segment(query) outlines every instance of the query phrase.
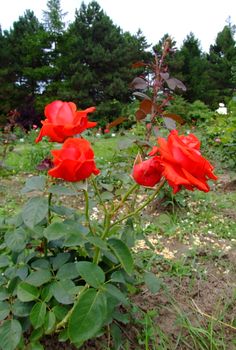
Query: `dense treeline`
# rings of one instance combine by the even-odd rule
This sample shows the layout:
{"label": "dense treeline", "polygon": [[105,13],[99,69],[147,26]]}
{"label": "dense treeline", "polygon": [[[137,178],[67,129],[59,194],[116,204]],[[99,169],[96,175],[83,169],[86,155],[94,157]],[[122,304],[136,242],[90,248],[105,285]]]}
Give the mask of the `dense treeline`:
{"label": "dense treeline", "polygon": [[[74,101],[80,108],[96,105],[98,109],[94,118],[113,119],[120,115],[123,105],[130,101],[132,97],[130,83],[136,73],[131,68],[133,62],[152,59],[153,51],[147,43],[146,39],[140,31],[135,35],[121,31],[104,12],[96,1],[91,1],[88,5],[82,4],[80,9],[76,11],[74,21],[66,28],[64,21],[64,14],[61,8],[60,0],[48,0],[47,7],[41,24],[32,11],[28,10],[15,22],[9,31],[0,32],[0,125],[4,124],[11,113],[16,110],[19,118],[26,127],[39,122],[43,112],[44,105],[54,99],[58,99]],[[182,96],[189,102],[201,100],[212,108],[216,108],[219,102],[227,102],[232,96],[236,81],[236,49],[234,37],[235,28],[229,22],[217,36],[215,43],[211,45],[209,53],[202,52],[199,41],[191,32],[185,39],[182,46],[171,55],[169,61],[169,69],[172,75],[183,81],[188,90]],[[161,39],[154,49],[160,48]]]}

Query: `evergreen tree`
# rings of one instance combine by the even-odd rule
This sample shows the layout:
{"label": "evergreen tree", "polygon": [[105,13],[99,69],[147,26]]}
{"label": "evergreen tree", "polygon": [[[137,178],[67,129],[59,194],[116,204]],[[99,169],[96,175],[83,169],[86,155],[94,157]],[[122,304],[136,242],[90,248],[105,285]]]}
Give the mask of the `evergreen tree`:
{"label": "evergreen tree", "polygon": [[207,83],[208,79],[206,55],[202,53],[199,40],[195,37],[193,33],[190,33],[183,42],[183,44],[178,52],[177,51],[173,60],[170,64],[172,73],[173,74],[184,83],[187,89],[184,96],[189,102],[193,102],[196,100],[201,100],[205,102],[205,99],[207,91]]}
{"label": "evergreen tree", "polygon": [[65,27],[64,17],[65,17],[67,13],[63,13],[63,9],[62,11],[61,6],[60,0],[48,0],[47,5],[47,10],[43,11],[43,16],[45,29],[49,32],[55,36],[57,36],[61,34],[63,34]]}
{"label": "evergreen tree", "polygon": [[[96,1],[93,1],[86,6],[83,2],[80,8],[76,13],[75,21],[70,26],[61,43],[61,55],[58,61],[59,70],[63,71],[62,76],[62,84],[57,86],[57,93],[67,92],[71,97],[79,106],[84,107],[90,105],[100,105],[100,109],[109,114],[107,105],[116,105],[116,113],[111,107],[112,113],[111,118],[120,113],[120,111],[118,107],[119,103],[127,102],[130,97],[129,84],[132,79],[132,74],[131,67],[132,63],[145,57],[144,50],[147,46],[145,39],[139,31],[135,37],[127,33],[123,33],[119,27],[115,26],[109,17],[105,14]],[[106,108],[103,108],[105,103]]]}
{"label": "evergreen tree", "polygon": [[0,27],[0,126],[6,123],[7,117],[7,113],[12,109],[14,109],[14,101],[16,92],[15,79],[15,75],[14,70],[11,64],[11,57],[9,44],[4,34]]}
{"label": "evergreen tree", "polygon": [[[11,81],[14,83],[14,95],[11,96],[11,105],[19,110],[25,111],[30,109],[30,103],[33,106],[35,102],[35,96],[42,93],[47,83],[51,68],[47,59],[46,49],[48,45],[48,39],[47,34],[42,26],[32,11],[27,10],[24,15],[19,17],[19,20],[13,23],[13,27],[9,31],[5,31],[4,40],[4,45],[8,53],[8,63],[6,67],[7,73],[7,80],[9,76]],[[32,125],[34,116],[33,117],[32,113],[28,116]]]}
{"label": "evergreen tree", "polygon": [[222,31],[218,33],[215,44],[210,46],[210,51],[208,56],[209,66],[209,70],[211,86],[212,94],[210,102],[212,106],[217,107],[219,102],[223,102],[227,103],[232,96],[235,86],[234,77],[236,66],[236,47],[234,38],[235,30],[235,26],[232,26],[230,23],[224,27]]}

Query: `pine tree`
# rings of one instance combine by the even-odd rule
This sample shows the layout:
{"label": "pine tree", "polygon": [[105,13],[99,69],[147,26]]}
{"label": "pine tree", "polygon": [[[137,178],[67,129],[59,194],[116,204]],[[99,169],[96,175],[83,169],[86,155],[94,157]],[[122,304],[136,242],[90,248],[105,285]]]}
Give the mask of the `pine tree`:
{"label": "pine tree", "polygon": [[65,17],[67,13],[64,13],[62,9],[61,10],[61,5],[60,0],[48,0],[47,5],[47,10],[43,10],[43,22],[46,30],[56,37],[62,34],[63,34],[65,27],[64,17]]}
{"label": "pine tree", "polygon": [[[29,124],[33,124],[34,114],[37,112],[33,112],[35,101],[35,97],[42,93],[49,79],[50,71],[50,66],[48,66],[47,55],[45,50],[48,44],[48,39],[47,34],[42,26],[32,11],[26,10],[24,16],[20,16],[18,21],[15,21],[12,28],[4,33],[4,49],[6,49],[8,54],[8,62],[6,68],[7,73],[5,82],[5,84],[10,77],[10,82],[14,83],[14,87],[12,94],[9,98],[12,107],[22,111],[22,118],[25,119],[29,118]],[[30,110],[32,104],[31,113],[25,112]]]}
{"label": "pine tree", "polygon": [[116,105],[116,111],[111,107],[112,112],[111,119],[121,112],[118,107],[120,103],[127,102],[130,97],[129,84],[132,79],[132,74],[131,67],[132,63],[143,58],[145,54],[144,50],[147,46],[145,39],[139,32],[135,37],[127,33],[123,33],[121,29],[113,24],[112,20],[107,16],[96,1],[93,1],[87,5],[82,4],[79,10],[76,11],[75,21],[70,26],[67,32],[64,36],[61,46],[61,56],[58,62],[58,66],[63,67],[63,82],[58,92],[63,91],[67,91],[79,106],[100,105],[100,109],[109,114],[107,106],[112,106]]}
{"label": "pine tree", "polygon": [[230,22],[229,24],[224,27],[222,31],[218,33],[215,44],[210,46],[210,51],[208,57],[210,72],[211,85],[212,93],[211,104],[216,108],[219,102],[223,102],[227,103],[231,98],[235,87],[234,78],[234,74],[236,67],[236,47],[234,38],[235,30],[235,26],[232,26]]}

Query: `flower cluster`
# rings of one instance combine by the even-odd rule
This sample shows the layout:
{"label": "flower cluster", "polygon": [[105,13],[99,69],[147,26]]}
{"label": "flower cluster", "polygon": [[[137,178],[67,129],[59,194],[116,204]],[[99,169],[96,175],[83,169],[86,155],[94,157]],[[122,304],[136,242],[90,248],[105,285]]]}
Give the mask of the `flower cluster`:
{"label": "flower cluster", "polygon": [[167,139],[161,138],[157,138],[158,146],[155,146],[149,154],[150,158],[144,161],[141,160],[140,157],[136,158],[132,174],[135,181],[140,185],[152,187],[158,183],[163,176],[173,189],[174,193],[176,193],[183,187],[191,191],[196,188],[207,193],[210,189],[207,180],[210,179],[216,180],[217,178],[213,172],[213,166],[200,154],[200,143],[196,136],[190,133],[188,136],[179,135],[176,130],[172,130]]}
{"label": "flower cluster", "polygon": [[[158,146],[154,146],[152,150],[149,154],[150,158],[143,161],[139,154],[135,161],[132,174],[133,178],[138,184],[148,187],[154,187],[164,177],[176,193],[183,187],[191,191],[196,188],[207,193],[210,189],[207,182],[209,179],[216,180],[217,178],[213,172],[213,166],[201,155],[200,148],[200,142],[196,136],[192,134],[186,136],[178,134],[177,130],[172,130],[167,139],[161,138],[157,140]],[[94,153],[89,142],[80,136],[79,138],[71,137],[82,133],[86,129],[94,127],[97,123],[88,121],[87,114],[95,111],[95,107],[91,107],[84,110],[78,111],[74,102],[63,102],[58,100],[51,103],[45,107],[45,113],[46,119],[42,122],[43,126],[35,142],[38,142],[46,135],[51,142],[63,143],[61,150],[52,150],[53,160],[54,167],[47,172],[53,177],[60,178],[72,182],[80,181],[90,177],[91,174],[98,175],[99,171],[96,166],[94,159]]]}
{"label": "flower cluster", "polygon": [[52,150],[53,160],[54,167],[48,171],[48,174],[56,178],[60,178],[71,182],[75,182],[83,180],[87,178],[92,174],[97,175],[99,171],[96,166],[94,159],[94,153],[89,142],[81,137],[79,138],[71,137],[80,134],[87,129],[96,126],[97,122],[90,122],[88,119],[87,114],[95,111],[95,107],[91,107],[85,110],[78,111],[75,104],[72,102],[65,102],[57,100],[49,104],[45,107],[45,113],[46,119],[42,122],[43,126],[35,142],[41,141],[44,136],[47,136],[51,142],[63,143],[61,150]]}

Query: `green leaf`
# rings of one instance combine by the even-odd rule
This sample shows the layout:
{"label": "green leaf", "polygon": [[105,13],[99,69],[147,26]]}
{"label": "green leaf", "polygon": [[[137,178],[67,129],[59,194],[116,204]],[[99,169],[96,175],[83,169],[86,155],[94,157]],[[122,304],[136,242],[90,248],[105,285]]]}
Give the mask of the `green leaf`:
{"label": "green leaf", "polygon": [[73,303],[75,298],[74,293],[75,284],[70,280],[68,279],[64,279],[66,280],[61,280],[52,284],[52,293],[55,298],[59,303],[67,305],[67,304],[71,304]]}
{"label": "green leaf", "polygon": [[51,274],[49,270],[44,269],[40,269],[35,271],[30,273],[30,274],[25,280],[25,282],[31,285],[38,287],[50,281],[51,277]]}
{"label": "green leaf", "polygon": [[76,266],[77,269],[82,278],[91,286],[95,288],[97,288],[102,284],[105,282],[105,275],[102,269],[94,263],[85,261],[80,261],[82,262],[78,262],[78,263]]}
{"label": "green leaf", "polygon": [[30,319],[31,323],[35,329],[36,329],[42,326],[45,320],[46,312],[46,304],[47,303],[39,301],[41,302],[37,302],[33,307],[30,313]]}
{"label": "green leaf", "polygon": [[2,350],[15,350],[21,339],[22,331],[21,324],[16,320],[11,319],[13,320],[7,320],[2,323],[0,327],[0,346]]}
{"label": "green leaf", "polygon": [[66,263],[68,264],[64,264],[58,271],[56,277],[58,279],[73,279],[79,276],[79,273],[76,267],[77,263]]}
{"label": "green leaf", "polygon": [[29,284],[25,282],[22,282],[18,285],[17,290],[17,296],[21,302],[28,302],[37,299],[39,295],[39,289],[34,286]]}
{"label": "green leaf", "polygon": [[44,230],[44,235],[48,240],[49,241],[56,240],[61,238],[67,235],[67,226],[63,223],[59,222],[55,222],[51,224]]}
{"label": "green leaf", "polygon": [[19,282],[19,278],[17,277],[13,277],[15,278],[11,279],[8,285],[8,286],[7,290],[10,295],[15,294],[15,290]]}
{"label": "green leaf", "polygon": [[68,333],[68,329],[66,328],[60,332],[58,338],[59,342],[66,342],[68,339],[69,338]]}
{"label": "green leaf", "polygon": [[4,285],[6,281],[5,277],[3,277],[0,273],[0,286]]}
{"label": "green leaf", "polygon": [[5,300],[9,298],[9,294],[5,286],[1,286],[0,289],[0,301],[1,301]]}
{"label": "green leaf", "polygon": [[30,341],[33,343],[31,344],[38,343],[38,341],[43,335],[44,331],[43,327],[39,327],[41,328],[34,329],[30,335]]}
{"label": "green leaf", "polygon": [[0,255],[0,268],[4,267],[9,266],[10,262],[10,260],[9,256],[5,255]]}
{"label": "green leaf", "polygon": [[71,216],[75,214],[75,209],[70,208],[62,206],[58,206],[54,205],[56,206],[51,206],[51,211],[52,211],[61,216],[71,217]]}
{"label": "green leaf", "polygon": [[129,249],[124,242],[116,238],[112,238],[108,240],[108,244],[111,249],[114,253],[124,269],[128,274],[131,274],[133,271],[133,259]]}
{"label": "green leaf", "polygon": [[51,186],[48,190],[49,193],[66,196],[67,194],[67,196],[71,196],[76,195],[75,191],[71,189],[64,186],[56,185],[52,185],[54,186]]}
{"label": "green leaf", "polygon": [[55,315],[57,320],[60,321],[65,317],[69,310],[67,307],[61,305],[57,305],[53,307],[52,310],[53,311]]}
{"label": "green leaf", "polygon": [[106,183],[100,183],[100,185],[108,191],[111,192],[113,191],[114,187],[112,184],[108,183],[104,184]]}
{"label": "green leaf", "polygon": [[21,191],[21,193],[26,193],[34,191],[44,191],[46,182],[46,177],[44,176],[33,176],[29,178],[26,181],[25,185]]}
{"label": "green leaf", "polygon": [[123,227],[123,232],[121,238],[121,239],[129,248],[134,247],[135,244],[137,231],[134,229],[133,220],[134,219],[129,218],[126,222],[124,228]]}
{"label": "green leaf", "polygon": [[145,272],[144,277],[144,281],[146,285],[150,291],[150,292],[154,294],[158,292],[160,290],[161,286],[161,282],[160,278],[157,277],[154,273],[150,272]]}
{"label": "green leaf", "polygon": [[46,285],[42,290],[41,293],[41,299],[45,301],[46,302],[50,301],[50,299],[51,299],[53,295],[52,296],[51,284]]}
{"label": "green leaf", "polygon": [[55,257],[51,258],[51,262],[53,267],[53,270],[57,270],[59,268],[64,264],[70,259],[70,254],[68,253],[58,253]]}
{"label": "green leaf", "polygon": [[19,228],[12,232],[10,232],[10,231],[6,233],[4,238],[5,240],[6,246],[14,252],[19,252],[23,250],[25,248],[26,244],[27,235],[24,229],[23,228]]}
{"label": "green leaf", "polygon": [[124,324],[126,324],[130,323],[131,319],[130,318],[130,314],[126,313],[123,313],[122,311],[122,313],[116,310],[113,314],[113,319],[114,319]]}
{"label": "green leaf", "polygon": [[13,305],[12,306],[12,311],[15,316],[21,317],[25,317],[29,315],[32,308],[32,303],[21,302],[20,300],[16,299]]}
{"label": "green leaf", "polygon": [[31,342],[29,345],[29,347],[27,347],[27,350],[44,350],[44,347],[38,342]]}
{"label": "green leaf", "polygon": [[107,250],[108,248],[105,241],[100,238],[101,237],[91,236],[86,236],[86,238],[88,241],[89,242],[94,245],[94,246],[99,248],[103,250]]}
{"label": "green leaf", "polygon": [[108,200],[112,200],[114,197],[113,193],[106,191],[102,193],[101,196],[102,200],[104,201]]}
{"label": "green leaf", "polygon": [[86,240],[84,235],[79,232],[75,232],[77,233],[72,233],[66,236],[63,244],[64,244],[65,247],[82,246],[86,243]]}
{"label": "green leaf", "polygon": [[68,328],[68,332],[70,340],[74,343],[82,343],[87,340],[95,336],[99,332],[103,325],[105,314],[106,316],[106,299],[104,295],[100,292],[98,292],[94,289],[88,289],[82,294],[73,311],[69,320]]}
{"label": "green leaf", "polygon": [[4,320],[9,314],[10,312],[10,307],[8,303],[4,301],[1,301],[0,304],[0,321]]}
{"label": "green leaf", "polygon": [[123,283],[121,284],[126,284],[125,276],[124,275],[124,271],[122,271],[118,270],[118,271],[113,272],[111,276],[111,280],[114,282]]}
{"label": "green leaf", "polygon": [[28,272],[28,266],[26,265],[22,266],[20,266],[16,271],[16,276],[20,278],[21,280],[25,280],[26,276],[27,278]]}
{"label": "green leaf", "polygon": [[22,215],[23,220],[26,226],[32,228],[38,224],[45,218],[47,217],[48,213],[48,201],[46,198],[38,197],[32,197],[26,204],[23,208]]}
{"label": "green leaf", "polygon": [[31,267],[34,269],[48,269],[50,268],[50,264],[49,261],[43,258],[38,259],[34,260],[31,264]]}
{"label": "green leaf", "polygon": [[108,283],[107,285],[106,283],[106,291],[115,298],[119,301],[124,305],[128,305],[129,303],[126,296],[115,286],[112,284]]}
{"label": "green leaf", "polygon": [[53,331],[55,327],[56,321],[56,317],[53,311],[48,311],[50,312],[47,312],[44,323],[45,334],[51,334]]}
{"label": "green leaf", "polygon": [[4,272],[4,277],[7,277],[9,279],[14,279],[12,278],[16,277],[16,273],[17,269],[16,266],[11,266],[7,268],[6,269]]}
{"label": "green leaf", "polygon": [[116,325],[117,324],[112,324],[111,327],[111,332],[112,338],[114,345],[114,350],[119,350],[121,348],[122,344],[122,333],[120,329],[121,328]]}

